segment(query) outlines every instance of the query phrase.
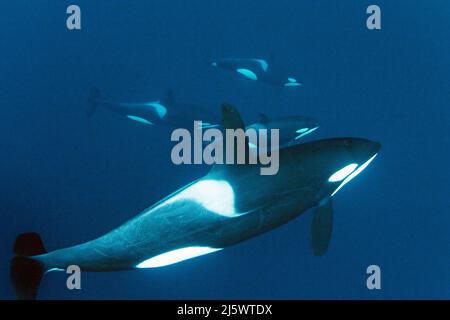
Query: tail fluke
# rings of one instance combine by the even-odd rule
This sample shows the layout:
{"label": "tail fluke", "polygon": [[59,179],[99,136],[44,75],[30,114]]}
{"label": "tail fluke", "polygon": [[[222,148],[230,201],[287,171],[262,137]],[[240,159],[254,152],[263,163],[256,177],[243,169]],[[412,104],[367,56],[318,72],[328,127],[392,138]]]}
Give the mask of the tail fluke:
{"label": "tail fluke", "polygon": [[43,243],[40,237],[37,233],[27,233],[18,236],[14,244],[14,249],[15,257],[11,260],[10,271],[11,280],[15,289],[17,299],[26,300],[34,299],[36,298],[40,282],[45,272],[44,266],[38,261],[32,258],[32,256],[46,253]]}
{"label": "tail fluke", "polygon": [[88,117],[92,116],[95,112],[98,105],[98,100],[100,96],[100,90],[97,88],[91,88],[89,92],[88,101],[88,107],[86,111],[86,113]]}

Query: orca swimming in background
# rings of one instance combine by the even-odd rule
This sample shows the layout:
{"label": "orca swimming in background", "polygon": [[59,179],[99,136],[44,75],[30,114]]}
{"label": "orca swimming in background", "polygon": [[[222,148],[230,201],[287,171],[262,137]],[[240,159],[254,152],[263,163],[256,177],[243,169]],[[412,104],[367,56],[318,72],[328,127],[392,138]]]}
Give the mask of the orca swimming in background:
{"label": "orca swimming in background", "polygon": [[[203,108],[198,106],[176,103],[173,92],[169,91],[166,96],[162,101],[145,102],[138,103],[116,102],[105,100],[100,98],[100,93],[98,89],[94,88],[90,92],[88,102],[87,116],[92,116],[99,105],[107,109],[126,116],[128,119],[149,125],[159,125],[168,126],[174,128],[191,128],[194,121],[202,121],[202,128],[216,128],[220,127],[219,117]],[[303,116],[291,116],[275,119],[270,119],[265,115],[260,113],[260,121],[250,125],[245,129],[252,128],[257,130],[262,129],[280,129],[280,138],[279,145],[282,147],[298,143],[300,138],[316,130],[319,126],[318,121],[312,118]],[[251,146],[257,144],[252,141],[250,141]]]}
{"label": "orca swimming in background", "polygon": [[[313,118],[302,116],[288,116],[274,119],[270,119],[264,114],[260,113],[260,120],[256,123],[247,126],[246,129],[251,128],[257,130],[264,129],[268,130],[279,129],[279,147],[281,148],[300,143],[301,138],[313,132],[319,128],[319,122]],[[249,142],[251,148],[256,144],[250,140]],[[268,143],[270,146],[270,135],[268,135]]]}
{"label": "orca swimming in background", "polygon": [[173,91],[169,90],[165,97],[161,101],[139,102],[118,102],[101,99],[99,89],[94,88],[90,90],[88,101],[88,109],[85,111],[88,117],[92,116],[98,107],[100,106],[124,116],[131,120],[148,125],[159,125],[168,126],[174,128],[191,128],[193,121],[202,121],[202,127],[207,128],[218,127],[220,122],[220,117],[204,108],[196,105],[184,103],[175,100]]}
{"label": "orca swimming in background", "polygon": [[227,59],[219,59],[214,61],[211,65],[218,68],[238,73],[242,76],[253,81],[260,81],[274,86],[295,87],[301,86],[301,83],[293,76],[285,72],[280,68],[276,68],[273,62],[273,58],[269,61],[257,58],[243,58],[235,59],[229,58]]}
{"label": "orca swimming in background", "polygon": [[303,116],[288,116],[272,119],[271,119],[264,114],[260,112],[260,120],[257,122],[249,125],[245,127],[245,130],[252,129],[256,130],[258,132],[261,130],[266,130],[265,139],[267,146],[265,146],[260,142],[264,142],[264,139],[258,142],[259,138],[255,136],[248,136],[248,144],[251,149],[258,149],[258,152],[266,152],[269,145],[270,147],[269,152],[274,150],[272,145],[270,131],[277,128],[279,131],[278,148],[282,148],[293,145],[298,144],[302,142],[301,138],[313,132],[319,128],[319,122],[314,118]]}
{"label": "orca swimming in background", "polygon": [[[15,256],[11,262],[11,277],[18,299],[35,299],[41,279],[46,272],[65,269],[71,265],[78,265],[82,271],[113,271],[161,267],[220,250],[281,226],[311,208],[316,208],[311,228],[311,241],[314,255],[323,255],[327,250],[332,230],[332,197],[346,184],[365,169],[379,152],[381,144],[360,138],[336,138],[310,142],[281,149],[279,153],[279,170],[277,175],[260,175],[260,165],[214,165],[207,175],[174,192],[119,227],[96,239],[74,246],[46,253],[41,238],[35,233],[23,234],[17,238],[14,247]],[[244,129],[244,124],[237,111],[231,105],[223,105],[222,110],[225,128]]]}

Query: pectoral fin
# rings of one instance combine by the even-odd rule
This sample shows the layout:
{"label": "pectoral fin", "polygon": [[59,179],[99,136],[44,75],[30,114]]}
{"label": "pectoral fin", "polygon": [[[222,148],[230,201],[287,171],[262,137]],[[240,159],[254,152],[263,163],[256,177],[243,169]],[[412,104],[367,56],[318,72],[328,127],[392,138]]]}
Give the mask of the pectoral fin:
{"label": "pectoral fin", "polygon": [[316,256],[320,256],[326,253],[331,238],[333,222],[333,215],[332,202],[331,198],[323,200],[317,208],[314,214],[311,227],[311,238],[313,251]]}

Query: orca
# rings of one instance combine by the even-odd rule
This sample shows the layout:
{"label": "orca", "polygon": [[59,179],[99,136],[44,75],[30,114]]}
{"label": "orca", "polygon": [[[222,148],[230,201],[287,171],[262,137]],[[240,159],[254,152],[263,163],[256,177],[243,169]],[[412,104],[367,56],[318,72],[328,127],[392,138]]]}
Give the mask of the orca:
{"label": "orca", "polygon": [[218,59],[211,63],[212,66],[220,69],[234,72],[247,79],[254,81],[258,81],[276,86],[289,87],[300,87],[302,84],[297,79],[297,78],[287,73],[281,68],[277,67],[274,63],[272,57],[269,61],[261,58],[226,58],[222,59]]}
{"label": "orca", "polygon": [[218,127],[221,119],[215,114],[200,106],[183,102],[177,101],[172,90],[168,91],[163,99],[154,101],[144,102],[118,102],[102,99],[98,88],[92,88],[89,93],[88,102],[88,107],[86,111],[87,116],[91,117],[95,112],[99,106],[122,115],[131,120],[147,125],[158,125],[167,126],[172,128],[185,127],[191,126],[194,121],[202,121],[203,128],[211,128]]}
{"label": "orca", "polygon": [[[279,129],[279,147],[282,148],[300,143],[302,138],[318,129],[320,125],[316,119],[304,116],[289,116],[271,119],[261,112],[259,121],[246,127],[246,129],[253,128],[251,129],[259,130],[264,129],[269,131],[275,129]],[[250,148],[257,146],[256,142],[249,139]],[[270,147],[270,135],[268,135],[268,144]],[[262,152],[263,148],[259,147]]]}
{"label": "orca", "polygon": [[[93,240],[66,248],[47,252],[38,233],[20,234],[14,245],[14,256],[11,262],[10,274],[18,299],[36,299],[39,284],[45,272],[63,270],[72,265],[78,265],[82,271],[94,271],[99,272],[161,267],[218,251],[276,228],[297,217],[309,209],[316,208],[311,228],[311,244],[315,255],[322,255],[327,251],[332,231],[332,199],[341,188],[365,169],[376,156],[381,148],[379,143],[359,138],[334,138],[299,144],[279,150],[280,169],[276,175],[260,175],[259,165],[214,165],[207,174],[166,197],[119,227]],[[222,105],[223,124],[225,128],[243,129],[244,125],[239,113],[230,105]]]}
{"label": "orca", "polygon": [[[191,128],[193,122],[201,120],[201,129],[218,128],[221,126],[218,117],[213,113],[208,111],[200,106],[177,102],[174,98],[173,91],[170,90],[162,101],[142,102],[138,103],[120,102],[116,102],[105,100],[100,98],[100,92],[97,88],[93,88],[89,93],[87,115],[92,116],[95,112],[98,106],[100,106],[125,116],[131,120],[148,125],[159,125],[168,126],[172,128]],[[304,116],[291,116],[274,119],[270,119],[265,115],[260,112],[260,120],[246,127],[258,130],[261,129],[280,129],[280,137],[279,146],[283,147],[294,144],[299,143],[301,138],[315,131],[319,126],[318,121],[312,118]],[[250,141],[250,146],[257,146],[256,141]],[[264,147],[259,149],[264,152]]]}
{"label": "orca", "polygon": [[250,148],[259,153],[274,150],[271,140],[270,130],[279,129],[279,140],[277,144],[278,149],[301,143],[303,137],[312,133],[320,127],[319,121],[311,117],[303,116],[288,116],[270,119],[265,113],[260,113],[258,121],[245,127],[245,130],[253,129],[260,134],[262,130],[267,130],[263,134],[264,139],[260,142],[256,136],[248,136],[248,143]]}

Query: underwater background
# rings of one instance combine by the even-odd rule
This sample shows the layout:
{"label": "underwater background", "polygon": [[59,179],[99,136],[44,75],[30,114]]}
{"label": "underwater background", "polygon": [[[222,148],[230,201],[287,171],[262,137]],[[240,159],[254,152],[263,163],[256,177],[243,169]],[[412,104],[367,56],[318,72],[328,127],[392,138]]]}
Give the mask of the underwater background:
{"label": "underwater background", "polygon": [[[309,245],[312,214],[308,211],[295,220],[266,234],[219,252],[162,268],[112,273],[82,273],[82,289],[68,291],[65,273],[50,273],[42,280],[39,299],[335,299],[450,298],[450,202],[449,198],[450,60],[450,1],[287,1],[166,0],[36,1],[1,1],[0,12],[0,213],[0,299],[14,299],[8,273],[14,239],[19,233],[35,231],[40,233],[48,251],[90,240],[114,228],[173,191],[206,173],[208,166],[174,166],[170,160],[171,143],[169,129],[142,125],[101,109],[89,120],[85,113],[89,88],[98,87],[106,98],[124,101],[158,100],[171,87],[177,99],[191,101],[215,110],[225,101],[235,104],[247,123],[256,121],[260,111],[270,116],[305,115],[317,118],[322,126],[304,140],[350,136],[366,138],[382,143],[381,152],[372,164],[334,197],[334,231],[328,254],[319,258],[313,256]],[[302,87],[279,89],[215,71],[210,64],[215,57],[268,57],[272,54],[304,83]],[[82,30],[70,31],[66,28],[66,8],[71,4],[79,4],[82,14]],[[366,9],[371,3],[380,6],[382,13],[382,30],[368,30]],[[366,268],[373,263],[381,267],[381,290],[368,290]]]}

